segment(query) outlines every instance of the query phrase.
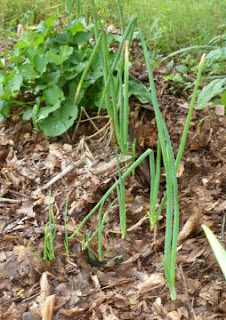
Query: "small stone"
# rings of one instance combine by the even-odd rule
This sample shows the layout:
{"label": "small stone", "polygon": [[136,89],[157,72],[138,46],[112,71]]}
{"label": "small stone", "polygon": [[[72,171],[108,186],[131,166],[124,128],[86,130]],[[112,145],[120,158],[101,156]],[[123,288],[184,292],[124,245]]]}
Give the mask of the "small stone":
{"label": "small stone", "polygon": [[216,105],[215,110],[216,115],[220,116],[224,116],[225,112],[225,108],[224,105]]}
{"label": "small stone", "polygon": [[67,152],[68,151],[72,151],[72,145],[68,144],[64,144],[63,146],[63,150]]}
{"label": "small stone", "polygon": [[35,312],[31,311],[32,312],[27,312],[23,314],[22,320],[41,320],[41,316]]}

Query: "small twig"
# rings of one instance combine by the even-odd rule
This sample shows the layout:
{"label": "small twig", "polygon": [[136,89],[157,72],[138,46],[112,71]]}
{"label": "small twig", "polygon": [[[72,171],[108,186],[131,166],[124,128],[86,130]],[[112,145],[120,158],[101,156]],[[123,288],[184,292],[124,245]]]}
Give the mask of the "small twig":
{"label": "small twig", "polygon": [[85,140],[89,140],[93,138],[98,135],[107,128],[110,123],[110,122],[111,121],[107,122],[108,123],[104,125],[100,130],[93,134],[87,137],[85,137]]}
{"label": "small twig", "polygon": [[87,122],[91,120],[105,119],[109,119],[109,116],[107,115],[105,116],[99,116],[89,117],[88,119],[84,119],[79,122],[81,123]]}
{"label": "small twig", "polygon": [[147,221],[145,220],[149,219],[148,215],[145,215],[145,216],[141,218],[138,222],[126,230],[129,232],[130,232],[136,229],[142,225],[144,221]]}
{"label": "small twig", "polygon": [[5,202],[13,204],[20,203],[22,202],[22,200],[16,199],[12,199],[0,197],[0,202]]}
{"label": "small twig", "polygon": [[47,183],[42,187],[41,186],[41,190],[45,190],[47,189],[56,182],[62,178],[70,172],[75,168],[79,166],[79,165],[83,163],[84,159],[84,155],[81,159],[69,165],[57,175],[54,177]]}
{"label": "small twig", "polygon": [[90,118],[88,114],[84,108],[82,106],[81,110],[83,111],[87,118],[90,122],[95,130],[98,131],[99,131],[99,129],[96,125],[92,119],[93,118]]}
{"label": "small twig", "polygon": [[[92,173],[96,175],[101,174],[108,171],[113,168],[117,165],[117,161],[115,158],[113,159],[109,162],[101,165],[96,168],[91,169],[90,167],[89,171]],[[119,160],[120,164],[124,162],[126,162],[132,159],[132,157],[130,156],[123,156],[122,158],[121,156]]]}

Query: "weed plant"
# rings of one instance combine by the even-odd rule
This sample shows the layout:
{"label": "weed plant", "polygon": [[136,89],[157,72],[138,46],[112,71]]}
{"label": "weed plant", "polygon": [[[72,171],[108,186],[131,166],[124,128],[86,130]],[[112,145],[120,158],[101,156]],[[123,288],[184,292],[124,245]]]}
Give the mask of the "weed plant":
{"label": "weed plant", "polygon": [[56,234],[56,226],[54,216],[52,211],[51,202],[51,192],[49,195],[49,220],[45,227],[44,247],[43,252],[44,250],[44,260],[52,261],[55,260],[54,243],[55,238]]}

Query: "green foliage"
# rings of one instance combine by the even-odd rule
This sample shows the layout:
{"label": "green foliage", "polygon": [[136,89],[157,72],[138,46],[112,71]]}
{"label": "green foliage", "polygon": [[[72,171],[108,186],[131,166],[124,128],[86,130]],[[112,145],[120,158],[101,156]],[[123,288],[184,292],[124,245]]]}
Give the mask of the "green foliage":
{"label": "green foliage", "polygon": [[225,105],[224,100],[226,89],[226,79],[225,74],[226,70],[225,66],[226,58],[226,45],[210,51],[206,56],[206,64],[205,71],[210,75],[216,79],[208,81],[201,91],[198,98],[197,105],[197,109],[201,110],[201,109],[205,108],[206,104],[211,101],[216,97],[221,98],[221,102]]}
{"label": "green foliage", "polygon": [[[46,136],[57,136],[67,131],[70,126],[72,126],[78,115],[78,107],[74,105],[75,92],[82,74],[92,53],[92,47],[89,41],[92,35],[91,29],[87,27],[83,19],[74,20],[62,31],[58,25],[58,21],[54,16],[43,22],[41,22],[33,32],[26,32],[17,43],[12,54],[9,59],[9,68],[4,67],[0,74],[0,113],[2,118],[10,115],[10,109],[17,104],[21,105],[25,108],[24,119],[32,118],[34,126],[37,130],[42,130]],[[98,105],[98,100],[92,98],[88,92],[95,92],[97,96],[102,89],[103,84],[100,66],[100,62],[97,56],[91,66],[78,98],[77,104],[88,105],[92,108]],[[34,102],[33,108],[29,105]],[[24,98],[29,95],[25,102]]]}
{"label": "green foliage", "polygon": [[54,216],[52,211],[51,202],[51,193],[50,191],[49,198],[49,221],[46,225],[45,228],[44,247],[43,252],[44,250],[44,260],[52,261],[55,260],[54,246],[54,242],[56,235],[56,226]]}
{"label": "green foliage", "polygon": [[[32,119],[33,123],[35,129],[43,131],[45,135],[51,137],[61,135],[69,129],[77,118],[81,106],[88,108],[96,108],[100,106],[100,100],[105,89],[106,76],[104,70],[99,48],[101,41],[101,36],[94,48],[89,41],[93,36],[93,29],[86,25],[85,21],[81,18],[71,22],[62,30],[56,17],[51,17],[45,21],[40,22],[35,31],[26,32],[19,40],[15,46],[12,54],[2,59],[0,67],[0,120],[10,116],[10,112],[13,107],[18,105],[24,107],[23,119],[26,120]],[[140,84],[133,79],[131,79],[132,86],[126,99],[132,94],[135,94],[139,88],[139,96],[145,95],[146,89]],[[112,71],[119,67],[114,58],[120,58],[120,55],[111,53],[106,43],[104,51],[108,53],[109,65],[113,62]],[[6,67],[5,62],[8,58],[10,65]],[[118,73],[118,77],[123,76]]]}
{"label": "green foliage", "polygon": [[221,269],[223,273],[225,279],[226,281],[226,251],[221,244],[217,238],[214,234],[207,226],[203,225],[202,226],[202,227],[208,240],[216,258]]}
{"label": "green foliage", "polygon": [[65,207],[64,220],[64,225],[65,237],[64,244],[67,260],[70,260],[69,251],[68,237],[67,226],[67,220],[68,208],[69,194],[66,199]]}
{"label": "green foliage", "polygon": [[205,108],[206,104],[210,101],[215,97],[220,95],[221,93],[225,92],[226,88],[226,78],[222,78],[224,79],[216,79],[212,81],[207,85],[203,88],[199,95],[197,103],[197,109],[201,109]]}
{"label": "green foliage", "polygon": [[[164,0],[144,0],[141,5],[139,1],[133,0],[115,0],[111,1],[103,0],[97,0],[96,3],[98,11],[103,19],[122,26],[121,20],[119,23],[119,15],[117,9],[117,2],[123,13],[123,24],[127,23],[133,14],[137,14],[139,26],[148,40],[149,45],[153,48],[154,53],[162,52],[166,54],[182,47],[187,47],[191,45],[202,45],[208,43],[210,39],[213,39],[212,43],[219,43],[224,35],[225,29],[225,8],[224,1],[218,0]],[[21,22],[24,26],[33,25],[53,14],[57,14],[62,18],[70,16],[71,8],[73,9],[73,16],[77,16],[81,13],[85,16],[88,22],[91,13],[89,0],[84,0],[81,5],[81,0],[32,0],[3,0],[0,6],[0,31],[2,27],[2,37],[6,34],[15,34],[17,24]]]}
{"label": "green foliage", "polygon": [[[225,29],[225,8],[224,1],[218,0],[158,0],[144,0],[142,3],[136,0],[119,0],[123,12],[124,20],[127,23],[132,14],[136,14],[138,18],[138,25],[144,34],[155,55],[159,51],[166,54],[183,47],[198,45],[206,45],[217,33],[220,37]],[[97,0],[96,2],[97,8],[101,15],[108,21],[112,21],[120,26],[118,14],[116,10],[117,1]]]}

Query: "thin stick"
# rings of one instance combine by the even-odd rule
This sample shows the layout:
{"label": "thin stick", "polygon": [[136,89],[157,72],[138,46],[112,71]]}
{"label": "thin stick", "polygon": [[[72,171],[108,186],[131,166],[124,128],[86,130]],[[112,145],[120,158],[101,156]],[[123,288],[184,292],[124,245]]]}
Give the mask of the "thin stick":
{"label": "thin stick", "polygon": [[17,203],[21,203],[22,201],[23,200],[16,199],[12,199],[0,197],[0,202],[4,202],[13,204]]}
{"label": "thin stick", "polygon": [[98,131],[95,133],[87,137],[85,137],[85,139],[86,141],[91,139],[97,136],[98,135],[108,127],[110,123],[110,122],[111,121],[107,122],[107,124]]}
{"label": "thin stick", "polygon": [[67,166],[67,167],[54,177],[47,183],[43,186],[42,185],[41,190],[45,190],[49,188],[52,185],[62,178],[70,172],[75,168],[81,165],[84,161],[84,155],[81,159]]}

